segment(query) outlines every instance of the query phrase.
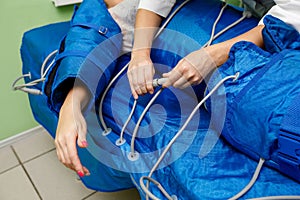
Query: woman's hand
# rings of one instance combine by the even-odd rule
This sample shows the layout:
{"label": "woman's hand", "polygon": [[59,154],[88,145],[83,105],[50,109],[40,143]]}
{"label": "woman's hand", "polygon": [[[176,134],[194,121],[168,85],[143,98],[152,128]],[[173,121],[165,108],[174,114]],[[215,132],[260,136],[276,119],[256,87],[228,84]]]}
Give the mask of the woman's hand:
{"label": "woman's hand", "polygon": [[84,105],[87,101],[87,98],[89,95],[85,88],[80,86],[78,87],[75,86],[68,94],[60,111],[58,124],[56,132],[55,142],[58,159],[67,167],[77,172],[80,177],[90,174],[88,169],[82,165],[78,156],[76,144],[77,141],[78,146],[84,148],[88,146],[86,139],[87,127],[86,122],[82,114],[83,103]]}
{"label": "woman's hand", "polygon": [[167,80],[163,85],[163,87],[168,87],[172,85],[173,86],[177,88],[185,88],[191,85],[195,85],[200,84],[207,75],[213,70],[217,67],[214,60],[210,55],[205,49],[201,49],[191,53],[181,60],[179,62],[175,67],[174,69],[167,73],[163,74],[163,77],[168,79]]}
{"label": "woman's hand", "polygon": [[149,53],[146,53],[142,51],[137,51],[139,52],[132,52],[131,60],[129,66],[127,74],[132,94],[135,99],[138,99],[138,96],[141,95],[148,93],[153,94],[154,90],[152,83],[153,82],[153,78],[155,71],[152,61],[151,61]]}

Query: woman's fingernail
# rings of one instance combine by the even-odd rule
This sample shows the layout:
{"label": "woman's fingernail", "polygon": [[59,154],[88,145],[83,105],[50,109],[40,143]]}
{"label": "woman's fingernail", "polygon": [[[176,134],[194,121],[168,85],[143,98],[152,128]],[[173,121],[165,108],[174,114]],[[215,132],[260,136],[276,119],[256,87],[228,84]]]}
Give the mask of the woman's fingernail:
{"label": "woman's fingernail", "polygon": [[84,177],[84,173],[80,171],[77,172],[77,173],[80,177]]}
{"label": "woman's fingernail", "polygon": [[87,141],[82,141],[82,143],[83,147],[87,147],[88,145]]}

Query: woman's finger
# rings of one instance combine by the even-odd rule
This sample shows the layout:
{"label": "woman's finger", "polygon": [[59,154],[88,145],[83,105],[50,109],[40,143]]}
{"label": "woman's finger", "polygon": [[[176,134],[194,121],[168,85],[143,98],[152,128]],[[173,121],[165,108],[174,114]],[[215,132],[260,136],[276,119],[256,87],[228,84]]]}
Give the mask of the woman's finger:
{"label": "woman's finger", "polygon": [[67,165],[69,162],[68,158],[66,157],[67,153],[65,150],[66,150],[65,145],[64,139],[62,139],[62,138],[58,136],[59,134],[58,135],[59,131],[57,134],[57,137],[55,139],[55,143],[58,156],[58,157],[62,163],[68,167]]}
{"label": "woman's finger", "polygon": [[76,143],[74,142],[69,142],[67,145],[67,150],[68,158],[70,161],[70,166],[73,170],[77,172],[78,175],[82,177],[84,176],[84,172],[83,167],[79,159],[78,153],[77,150]]}
{"label": "woman's finger", "polygon": [[87,128],[85,120],[82,114],[80,113],[77,114],[78,118],[77,123],[78,123],[77,128],[78,126],[78,134],[77,143],[79,147],[86,148],[88,145],[86,138]]}
{"label": "woman's finger", "polygon": [[90,174],[89,170],[85,167],[83,165],[83,171],[85,175],[85,176],[89,176]]}
{"label": "woman's finger", "polygon": [[61,163],[65,163],[65,159],[63,153],[63,152],[60,146],[56,141],[55,139],[56,153],[58,158]]}

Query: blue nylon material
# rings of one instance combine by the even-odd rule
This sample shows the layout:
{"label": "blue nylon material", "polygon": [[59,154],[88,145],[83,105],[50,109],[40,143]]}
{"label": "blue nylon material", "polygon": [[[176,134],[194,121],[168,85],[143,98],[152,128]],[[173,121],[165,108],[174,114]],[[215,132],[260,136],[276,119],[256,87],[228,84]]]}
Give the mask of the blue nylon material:
{"label": "blue nylon material", "polygon": [[[120,28],[112,18],[106,8],[106,6],[103,0],[90,0],[82,3],[78,9],[75,9],[75,13],[70,24],[89,24],[94,26],[92,27],[106,27],[108,30],[105,35],[101,34],[96,30],[78,26],[74,26],[70,28],[62,43],[64,48],[59,53],[71,53],[75,51],[87,52],[91,52],[96,46],[102,42],[106,41],[106,48],[98,56],[102,58],[97,65],[89,68],[89,73],[86,69],[81,68],[84,58],[75,54],[73,56],[69,56],[57,61],[58,68],[52,67],[46,78],[45,87],[50,85],[49,77],[55,74],[54,82],[51,86],[52,90],[48,102],[53,110],[58,113],[61,106],[66,95],[66,91],[72,87],[75,79],[79,80],[88,86],[93,97],[93,101],[97,88],[97,84],[102,74],[102,66],[112,65],[106,73],[107,79],[111,77],[111,69],[114,69],[115,63],[106,63],[111,62],[112,58],[117,58],[120,51],[122,42],[120,33]],[[68,85],[66,90],[66,85]]]}
{"label": "blue nylon material", "polygon": [[280,170],[284,172],[288,175],[295,178],[295,179],[300,180],[300,171],[299,167],[300,163],[300,121],[298,116],[300,111],[299,103],[300,97],[299,93],[298,96],[292,100],[282,121],[279,135],[278,144],[279,148],[278,152],[279,160],[279,166]]}
{"label": "blue nylon material", "polygon": [[[40,69],[43,61],[49,53],[57,49],[61,40],[68,31],[70,27],[69,22],[63,22],[40,27],[26,32],[23,37],[21,49],[21,53],[23,65],[23,73],[31,72],[33,80],[34,79],[40,78]],[[83,178],[82,181],[91,189],[105,192],[106,191],[116,191],[135,187],[134,186],[128,174],[109,168],[94,158],[86,149],[78,148],[78,153],[81,159],[82,163],[90,169],[93,175],[93,176]],[[38,96],[29,94],[29,100],[33,115],[36,121],[42,125],[50,133],[53,138],[55,134],[58,120],[55,112],[47,105],[47,97],[43,95]],[[34,87],[42,90],[42,85],[40,84]],[[25,79],[26,82],[32,80]],[[50,37],[45,37],[47,35]]]}
{"label": "blue nylon material", "polygon": [[281,128],[285,130],[296,134],[296,135],[300,135],[300,118],[295,117],[300,111],[300,104],[299,106],[300,100],[300,95],[299,95],[293,99],[293,101],[288,109],[288,110],[282,123],[282,124]]}
{"label": "blue nylon material", "polygon": [[[242,143],[236,144],[230,140],[233,132],[227,132],[226,141],[222,136],[217,142],[213,149],[204,157],[200,158],[199,153],[206,137],[213,139],[219,136],[214,130],[208,128],[210,121],[210,114],[201,107],[199,111],[189,125],[187,129],[171,149],[162,163],[166,167],[162,167],[154,173],[153,177],[163,185],[169,193],[177,195],[178,199],[226,199],[237,193],[249,182],[257,164],[256,160],[251,159],[247,156],[252,154],[269,155],[272,161],[267,161],[276,167],[277,152],[276,147],[276,132],[289,103],[289,99],[296,95],[299,87],[295,84],[299,78],[295,63],[300,63],[298,51],[288,50],[284,55],[283,59],[275,63],[240,100],[241,105],[233,114],[234,120],[229,119],[230,123],[234,123],[234,139]],[[155,103],[155,109],[150,110],[146,115],[141,125],[136,142],[135,149],[142,153],[152,152],[158,150],[156,154],[141,158],[137,165],[133,164],[127,160],[132,131],[137,120],[152,95],[145,95],[139,99],[139,104],[131,122],[129,123],[125,136],[127,142],[120,149],[116,147],[105,149],[109,144],[113,144],[118,139],[121,128],[131,109],[133,100],[131,96],[125,73],[113,86],[104,102],[104,117],[107,125],[113,129],[112,133],[106,138],[101,135],[102,129],[97,120],[97,113],[89,112],[86,117],[89,124],[88,149],[78,149],[81,160],[92,172],[91,176],[82,178],[85,185],[90,188],[101,191],[114,191],[134,187],[129,175],[138,183],[141,176],[146,175],[162,150],[176,133],[197,102],[197,98],[202,95],[203,88],[198,87],[182,90],[165,89]],[[194,39],[197,43],[193,43],[165,35],[158,38],[156,46],[162,49],[179,49],[178,53],[156,50],[152,52],[152,58],[156,66],[157,76],[173,67],[178,62],[180,58],[204,44],[209,38],[211,26],[220,9],[219,1],[192,1],[183,8],[169,24],[168,28],[181,32]],[[249,43],[242,42],[235,45],[231,51],[229,61],[220,68],[221,76],[231,75],[238,71],[242,74],[236,82],[226,82],[225,86],[229,110],[239,92],[258,74],[260,70],[271,61],[274,55],[262,50]],[[62,86],[65,80],[69,78],[80,77],[91,80],[88,75],[95,72],[104,74],[100,79],[100,85],[89,85],[97,95],[101,93],[106,83],[130,58],[125,55],[119,58],[114,64],[110,64],[107,60],[103,60],[105,64],[111,67],[107,72],[102,70],[101,59],[90,54],[87,60],[83,60],[79,57],[69,57],[62,60],[61,65],[55,75],[53,95],[65,95]],[[39,73],[38,63],[42,62],[44,52],[49,53],[49,49],[56,49],[62,37],[46,30],[52,29],[56,30],[59,25],[51,25],[25,34],[22,46],[29,48],[22,48],[23,71],[33,71]],[[300,188],[298,183],[271,168],[264,167],[257,181],[253,187],[242,199],[247,198],[272,195],[299,195]],[[57,122],[55,111],[47,104],[47,97],[29,95],[32,110],[36,120],[40,123],[54,136]],[[219,42],[232,37],[255,26],[257,21],[251,17],[218,38],[215,42]],[[224,14],[217,29],[224,27],[241,16],[241,13],[229,8]],[[151,190],[162,199],[165,198],[151,185]],[[44,37],[47,33],[52,40],[45,44]],[[101,158],[112,161],[112,165],[107,166]],[[65,33],[69,25],[65,24],[61,30]],[[183,101],[186,105],[182,111],[179,107]],[[126,169],[133,172],[123,172],[115,169]],[[94,155],[92,148],[96,148],[100,151]],[[28,47],[31,42],[35,44],[33,49]],[[268,134],[257,134],[261,131],[268,131]],[[261,102],[271,102],[266,107]],[[198,17],[199,13],[204,13],[205,17]],[[141,173],[134,173],[134,171],[144,169]],[[66,48],[77,49],[68,44]],[[286,88],[292,86],[292,90],[287,92]],[[143,199],[145,198],[142,191],[138,188]],[[37,52],[37,56],[32,58],[33,52]],[[92,71],[88,70],[87,66],[92,66]],[[274,86],[274,80],[278,81],[278,85]],[[254,147],[248,150],[249,143]],[[180,101],[176,98],[175,93],[180,97]],[[86,49],[93,49],[92,44]],[[66,67],[77,64],[74,68]],[[157,133],[149,138],[150,133]],[[111,46],[116,46],[114,40]],[[104,56],[109,51],[103,51]],[[268,113],[271,108],[277,108]],[[98,35],[90,38],[97,39]],[[87,4],[92,1],[83,1]],[[282,78],[289,77],[288,81]],[[118,53],[116,49],[112,54]],[[296,46],[293,42],[290,46]],[[78,67],[78,63],[84,66]],[[216,94],[222,95],[222,91]]]}
{"label": "blue nylon material", "polygon": [[[22,40],[22,45],[20,51],[21,51],[22,65],[22,73],[24,74],[31,73],[31,80],[40,79],[41,74],[40,73],[40,69],[44,59],[53,51],[59,48],[59,43],[69,29],[69,22],[61,22],[54,25],[48,25],[37,28],[24,33]],[[56,38],[44,38],[43,42],[38,42],[42,34],[46,35],[50,33],[52,34],[56,34]],[[42,82],[36,86],[42,89]],[[29,78],[25,78],[25,82],[29,82],[30,80]],[[37,49],[41,51],[32,51],[32,49]]]}
{"label": "blue nylon material", "polygon": [[[297,30],[290,26],[288,26],[282,21],[274,20],[274,17],[270,16],[264,19],[264,23],[267,23],[268,25],[263,31],[263,37],[265,42],[265,46],[266,50],[273,53],[282,51],[284,49],[290,49],[299,50],[300,44],[299,45],[300,40],[295,38],[299,38],[299,34]],[[289,38],[294,38],[297,40],[292,40]]]}
{"label": "blue nylon material", "polygon": [[[270,160],[266,163],[278,170],[278,136],[282,121],[292,100],[300,93],[300,87],[299,82],[300,74],[300,70],[296,63],[300,61],[299,51],[289,48],[296,46],[293,43],[299,44],[299,35],[295,34],[294,30],[273,17],[267,16],[266,21],[268,31],[263,31],[265,38],[276,38],[276,40],[266,40],[266,46],[273,50],[277,49],[279,53],[270,54],[264,53],[260,49],[253,45],[246,42],[242,42],[238,43],[232,48],[231,57],[227,63],[220,68],[220,72],[225,76],[232,73],[240,72],[240,78],[234,83],[225,83],[228,107],[225,127],[223,131],[224,137],[234,146],[253,158],[258,159],[260,157]],[[288,41],[286,36],[280,37],[280,33],[284,33],[288,35],[298,37],[290,37]],[[271,27],[275,27],[276,35],[274,36],[265,34],[274,33]],[[290,30],[290,32],[278,31],[280,25],[285,30]],[[238,49],[244,49],[244,51],[238,51]],[[277,21],[279,25],[275,25]]]}

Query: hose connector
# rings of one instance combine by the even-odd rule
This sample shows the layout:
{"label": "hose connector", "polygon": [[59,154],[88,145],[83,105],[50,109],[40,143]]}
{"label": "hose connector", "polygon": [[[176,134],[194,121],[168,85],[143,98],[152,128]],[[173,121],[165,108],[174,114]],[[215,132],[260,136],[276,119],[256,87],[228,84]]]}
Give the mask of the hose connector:
{"label": "hose connector", "polygon": [[154,79],[152,84],[154,88],[155,87],[162,86],[167,80],[167,78],[156,78],[158,79]]}

